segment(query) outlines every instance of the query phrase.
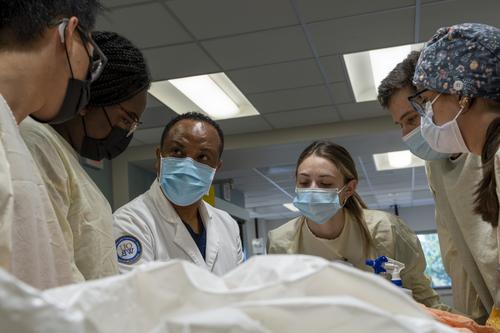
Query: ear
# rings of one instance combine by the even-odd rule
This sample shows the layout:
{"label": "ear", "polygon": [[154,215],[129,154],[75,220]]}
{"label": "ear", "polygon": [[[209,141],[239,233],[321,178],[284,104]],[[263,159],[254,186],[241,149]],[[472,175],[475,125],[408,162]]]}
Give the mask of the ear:
{"label": "ear", "polygon": [[158,176],[160,172],[161,158],[161,151],[160,147],[157,147],[156,150],[156,154],[155,169]]}
{"label": "ear", "polygon": [[459,99],[458,103],[461,109],[462,107],[464,111],[464,112],[468,110],[471,104],[472,100],[470,97],[466,96],[461,96]]}
{"label": "ear", "polygon": [[78,18],[77,18],[73,16],[69,20],[66,26],[66,28],[63,32],[65,46],[69,54],[72,50],[74,45],[74,41],[75,33],[77,33],[76,29],[79,23]]}
{"label": "ear", "polygon": [[346,185],[346,186],[345,192],[346,198],[348,198],[354,194],[356,190],[358,182],[358,181],[354,179],[354,180],[349,181]]}
{"label": "ear", "polygon": [[86,116],[86,115],[88,111],[87,107],[85,107],[79,111],[79,115],[83,117]]}
{"label": "ear", "polygon": [[219,160],[218,164],[216,168],[216,171],[218,171],[222,169],[223,165],[223,160]]}

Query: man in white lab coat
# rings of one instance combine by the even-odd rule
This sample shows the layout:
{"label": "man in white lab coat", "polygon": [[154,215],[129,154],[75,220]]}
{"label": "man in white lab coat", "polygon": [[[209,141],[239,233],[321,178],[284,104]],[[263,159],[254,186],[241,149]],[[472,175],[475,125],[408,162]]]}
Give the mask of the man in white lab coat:
{"label": "man in white lab coat", "polygon": [[482,176],[480,157],[470,154],[445,154],[434,151],[420,134],[420,117],[410,104],[408,98],[417,92],[412,82],[415,67],[419,57],[419,52],[413,51],[404,61],[397,65],[381,83],[378,98],[381,105],[389,110],[395,123],[400,126],[403,140],[413,154],[425,160],[429,185],[435,200],[436,213],[435,217],[444,267],[452,280],[453,300],[453,307],[479,322],[484,322],[492,306],[495,289],[495,273],[498,260],[496,234],[491,225],[483,221],[480,215],[474,213],[473,207],[474,195],[477,185]]}
{"label": "man in white lab coat", "polygon": [[156,152],[157,161],[156,165],[157,177],[148,191],[114,212],[114,233],[120,271],[125,272],[142,263],[152,261],[166,261],[170,259],[181,259],[190,261],[218,275],[223,275],[234,268],[243,261],[242,247],[237,222],[225,212],[215,208],[203,201],[202,197],[208,192],[216,171],[222,164],[221,158],[224,142],[223,133],[217,123],[202,114],[191,112],[176,117],[167,124],[162,135],[160,146]]}

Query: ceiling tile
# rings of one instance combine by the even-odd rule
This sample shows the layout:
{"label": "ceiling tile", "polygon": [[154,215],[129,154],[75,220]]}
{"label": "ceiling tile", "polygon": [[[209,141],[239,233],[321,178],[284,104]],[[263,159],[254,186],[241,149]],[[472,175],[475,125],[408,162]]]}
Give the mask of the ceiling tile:
{"label": "ceiling tile", "polygon": [[347,80],[348,78],[345,73],[344,66],[340,55],[334,55],[332,56],[328,56],[320,57],[319,60],[323,67],[330,82],[334,82],[343,81]]}
{"label": "ceiling tile", "polygon": [[182,21],[185,25],[198,39],[202,39],[249,32],[259,30],[299,24],[299,23],[288,0],[254,0],[250,1],[242,0],[226,0],[210,1],[188,0],[180,0],[176,1],[170,1],[166,3]]}
{"label": "ceiling tile", "polygon": [[[154,128],[142,129],[139,128],[134,134],[134,138],[137,140],[146,144],[159,144],[163,130],[163,127],[158,127]],[[154,158],[154,156],[151,157]]]}
{"label": "ceiling tile", "polygon": [[219,68],[213,62],[195,43],[191,44],[181,45],[146,50],[144,53],[152,72],[154,81],[211,73],[218,72]]}
{"label": "ceiling tile", "polygon": [[298,0],[299,8],[306,22],[339,18],[347,16],[351,16],[368,13],[376,11],[381,11],[415,5],[415,0],[392,0],[376,1],[368,0],[346,1],[316,0]]}
{"label": "ceiling tile", "polygon": [[421,41],[427,41],[432,37],[438,28],[465,22],[478,22],[499,27],[500,23],[500,1],[496,0],[483,0],[479,2],[473,2],[466,0],[459,0],[452,2],[437,3],[424,5],[422,8],[422,16]]}
{"label": "ceiling tile", "polygon": [[147,98],[147,108],[159,107],[164,106],[160,101],[155,98],[155,97],[148,93]]}
{"label": "ceiling tile", "polygon": [[227,70],[268,64],[293,60],[309,58],[313,56],[310,50],[303,33],[299,25],[294,27],[277,29],[268,31],[247,34],[231,37],[218,39],[202,42],[202,44],[221,66]]}
{"label": "ceiling tile", "polygon": [[101,2],[105,8],[107,8],[119,6],[123,6],[132,5],[145,2],[147,2],[150,0],[101,0]]}
{"label": "ceiling tile", "polygon": [[321,84],[323,80],[314,59],[302,60],[278,64],[268,65],[225,72],[244,94],[256,93],[280,89],[287,89],[306,86],[310,85]]}
{"label": "ceiling tile", "polygon": [[256,132],[268,130],[272,129],[270,125],[260,116],[253,116],[249,117],[246,117],[230,119],[216,121],[221,126],[223,130],[225,135],[231,135],[236,134]]}
{"label": "ceiling tile", "polygon": [[352,120],[365,118],[369,118],[388,115],[387,111],[383,110],[378,102],[374,101],[375,102],[368,102],[347,104],[339,105],[337,106],[344,120]]}
{"label": "ceiling tile", "polygon": [[337,112],[334,109],[333,106],[313,108],[305,109],[272,113],[264,116],[271,124],[274,128],[286,128],[329,123],[338,121],[339,119]]}
{"label": "ceiling tile", "polygon": [[252,95],[248,95],[247,97],[260,113],[265,114],[273,112],[296,109],[300,109],[312,107],[330,105],[330,100],[325,86],[320,85],[318,86],[306,87],[279,91],[269,92]]}
{"label": "ceiling tile", "polygon": [[189,42],[193,39],[178,25],[163,6],[158,3],[149,3],[145,4],[113,9],[99,17],[96,30],[101,30],[114,31],[123,35],[128,38],[136,45],[141,48],[160,46],[177,43]]}
{"label": "ceiling tile", "polygon": [[177,115],[174,111],[165,106],[157,106],[153,107],[148,107],[141,117],[141,121],[142,123],[139,128],[143,129],[148,128],[159,127],[163,128],[171,119]]}
{"label": "ceiling tile", "polygon": [[134,134],[134,138],[133,136],[131,143],[130,141],[129,147],[141,146],[146,144],[146,143],[136,138]]}
{"label": "ceiling tile", "polygon": [[347,53],[412,43],[414,38],[414,19],[415,13],[413,8],[393,11],[369,15],[357,16],[342,19],[313,23],[309,25],[313,41],[320,55],[342,54]]}
{"label": "ceiling tile", "polygon": [[344,82],[339,82],[337,83],[331,83],[330,86],[334,100],[335,104],[340,104],[353,102],[354,100],[351,90],[348,84]]}

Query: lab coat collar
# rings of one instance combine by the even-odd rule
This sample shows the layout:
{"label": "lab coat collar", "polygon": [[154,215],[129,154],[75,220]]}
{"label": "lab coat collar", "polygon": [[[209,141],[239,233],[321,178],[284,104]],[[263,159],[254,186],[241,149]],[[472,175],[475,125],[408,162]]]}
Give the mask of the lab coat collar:
{"label": "lab coat collar", "polygon": [[206,264],[208,270],[212,271],[215,263],[220,245],[219,236],[214,225],[212,209],[207,203],[202,200],[199,209],[199,213],[206,229],[207,237],[205,260],[203,258],[198,248],[181,219],[170,202],[165,196],[157,179],[151,185],[150,191],[155,206],[161,218],[160,223],[165,222],[175,224],[175,232],[174,243],[182,249],[188,254],[195,264],[202,265]]}

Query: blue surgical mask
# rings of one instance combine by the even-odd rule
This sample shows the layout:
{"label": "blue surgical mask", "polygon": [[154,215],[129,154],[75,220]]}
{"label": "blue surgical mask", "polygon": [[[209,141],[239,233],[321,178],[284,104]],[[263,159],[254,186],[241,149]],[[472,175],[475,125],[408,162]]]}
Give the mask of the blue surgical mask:
{"label": "blue surgical mask", "polygon": [[333,217],[342,206],[339,199],[339,195],[345,187],[339,190],[335,189],[305,188],[296,188],[296,196],[293,201],[294,206],[305,216],[312,221],[318,224],[324,224],[332,217]]}
{"label": "blue surgical mask", "polygon": [[441,160],[451,158],[452,154],[438,152],[432,149],[425,139],[423,137],[419,126],[402,138],[404,142],[411,152],[416,156],[426,161]]}
{"label": "blue surgical mask", "polygon": [[162,191],[169,200],[176,205],[181,206],[188,206],[200,200],[204,195],[208,193],[214,177],[216,170],[204,164],[195,161],[188,157],[184,158],[166,157],[162,157],[160,171],[159,180]]}

